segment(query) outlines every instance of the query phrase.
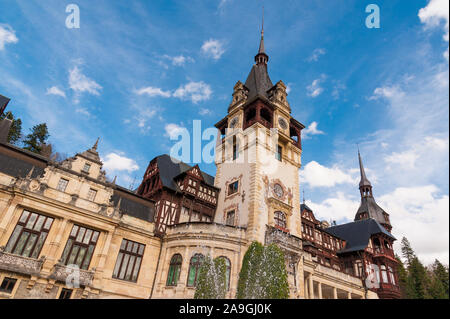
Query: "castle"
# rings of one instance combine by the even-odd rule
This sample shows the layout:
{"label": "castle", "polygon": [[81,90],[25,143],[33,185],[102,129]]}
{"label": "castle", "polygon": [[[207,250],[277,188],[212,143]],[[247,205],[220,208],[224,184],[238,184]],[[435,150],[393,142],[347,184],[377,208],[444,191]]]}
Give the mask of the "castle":
{"label": "castle", "polygon": [[[200,266],[206,255],[223,258],[227,266],[227,298],[235,298],[238,279],[243,257],[250,244],[255,240],[266,245],[275,243],[284,251],[291,298],[314,299],[357,299],[400,298],[400,293],[389,216],[376,202],[359,153],[361,203],[353,222],[336,226],[317,220],[312,210],[300,200],[298,171],[301,166],[302,146],[301,131],[306,127],[292,117],[285,84],[281,81],[273,84],[268,73],[269,57],[265,51],[263,30],[255,62],[245,83],[237,82],[225,117],[215,125],[219,132],[216,147],[216,176],[209,176],[197,166],[191,166],[165,155],[152,159],[137,190],[131,191],[107,180],[98,151],[98,139],[93,147],[60,163],[0,141],[0,298],[44,298],[48,299],[105,298],[193,298]],[[1,126],[9,125],[5,119]]]}

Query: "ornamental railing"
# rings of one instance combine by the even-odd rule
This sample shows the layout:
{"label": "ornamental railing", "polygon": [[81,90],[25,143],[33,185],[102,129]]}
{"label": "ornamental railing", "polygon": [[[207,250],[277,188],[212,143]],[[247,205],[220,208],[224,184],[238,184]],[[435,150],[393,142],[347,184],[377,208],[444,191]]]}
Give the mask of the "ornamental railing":
{"label": "ornamental railing", "polygon": [[3,251],[3,248],[0,248],[0,270],[8,271],[28,275],[35,275],[33,276],[39,275],[45,260],[45,256],[38,259],[29,258],[18,255],[11,254]]}
{"label": "ornamental railing", "polygon": [[80,269],[76,266],[68,266],[60,264],[55,264],[51,273],[48,279],[53,279],[57,281],[66,282],[66,284],[70,285],[91,286],[95,271],[91,271]]}

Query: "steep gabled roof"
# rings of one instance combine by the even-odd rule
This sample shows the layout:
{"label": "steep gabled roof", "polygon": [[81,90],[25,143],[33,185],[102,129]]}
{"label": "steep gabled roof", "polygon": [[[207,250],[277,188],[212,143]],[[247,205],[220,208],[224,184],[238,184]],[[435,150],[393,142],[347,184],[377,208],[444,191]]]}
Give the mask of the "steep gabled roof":
{"label": "steep gabled roof", "polygon": [[267,90],[268,91],[274,86],[269,76],[267,69],[267,65],[259,64],[254,64],[249,74],[245,83],[245,87],[249,90],[248,95],[248,100],[251,100],[258,95],[263,97],[268,98]]}
{"label": "steep gabled roof", "polygon": [[339,251],[338,253],[344,253],[364,250],[368,246],[370,237],[376,234],[382,233],[396,241],[396,238],[385,229],[380,223],[370,217],[369,219],[361,220],[345,224],[334,226],[325,229],[323,230],[331,235],[341,238],[345,240],[347,244],[344,249]]}
{"label": "steep gabled roof", "polygon": [[[180,191],[174,179],[181,174],[186,172],[193,168],[193,167],[185,163],[173,158],[165,154],[157,157],[157,162],[159,173],[160,178],[164,187],[166,187],[175,191]],[[210,186],[214,187],[214,177],[200,170],[202,176],[206,184]]]}

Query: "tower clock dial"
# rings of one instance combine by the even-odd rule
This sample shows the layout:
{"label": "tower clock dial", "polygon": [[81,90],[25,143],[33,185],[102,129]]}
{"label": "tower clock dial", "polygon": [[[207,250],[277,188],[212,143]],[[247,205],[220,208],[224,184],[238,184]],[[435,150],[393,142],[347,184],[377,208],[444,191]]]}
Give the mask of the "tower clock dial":
{"label": "tower clock dial", "polygon": [[274,192],[277,197],[281,198],[284,194],[284,192],[282,186],[279,184],[275,184],[274,188]]}
{"label": "tower clock dial", "polygon": [[278,121],[279,122],[279,126],[284,130],[288,129],[287,128],[287,123],[285,119],[281,117],[280,117]]}

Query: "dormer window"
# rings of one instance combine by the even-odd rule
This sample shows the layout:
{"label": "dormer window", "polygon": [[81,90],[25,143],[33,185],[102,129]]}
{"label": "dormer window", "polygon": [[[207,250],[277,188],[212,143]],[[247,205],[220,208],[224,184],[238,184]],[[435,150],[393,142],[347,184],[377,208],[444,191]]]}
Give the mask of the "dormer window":
{"label": "dormer window", "polygon": [[82,171],[82,172],[87,173],[89,173],[90,167],[91,169],[91,164],[87,163],[85,163],[83,168]]}
{"label": "dormer window", "polygon": [[97,194],[97,191],[91,188],[88,193],[87,199],[91,201],[94,201]]}
{"label": "dormer window", "polygon": [[67,186],[69,182],[67,179],[61,178],[58,183],[57,188],[58,191],[65,192]]}

